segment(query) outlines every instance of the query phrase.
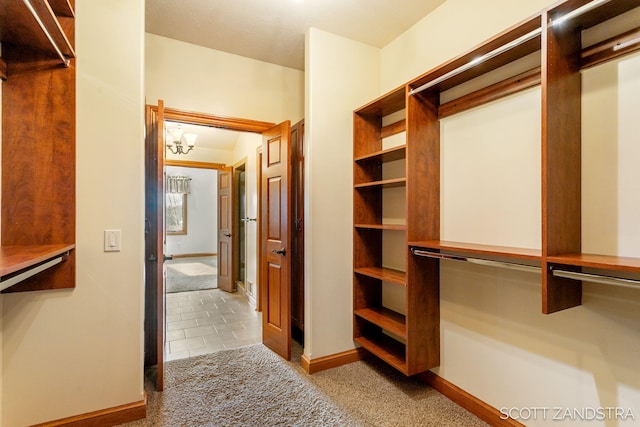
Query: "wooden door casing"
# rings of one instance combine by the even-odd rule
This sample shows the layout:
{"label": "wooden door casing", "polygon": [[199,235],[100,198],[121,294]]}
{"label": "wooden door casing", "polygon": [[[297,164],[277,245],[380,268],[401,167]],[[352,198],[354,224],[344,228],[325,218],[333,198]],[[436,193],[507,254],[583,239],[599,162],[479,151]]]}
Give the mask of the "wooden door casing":
{"label": "wooden door casing", "polygon": [[164,240],[164,108],[163,101],[159,99],[157,108],[147,105],[145,110],[146,122],[145,159],[145,309],[145,366],[157,365],[157,390],[161,392],[164,388],[164,377],[165,307]]}
{"label": "wooden door casing", "polygon": [[291,127],[291,156],[292,174],[290,178],[291,184],[292,212],[291,236],[291,312],[292,324],[297,335],[301,335],[304,330],[304,216],[304,152],[303,148],[304,132],[304,119]]}
{"label": "wooden door casing", "polygon": [[227,167],[219,170],[218,181],[218,287],[227,292],[235,292],[235,284],[233,278],[234,255],[233,246],[233,178],[233,167]]}
{"label": "wooden door casing", "polygon": [[290,271],[291,265],[289,220],[291,216],[290,183],[289,178],[291,174],[290,153],[290,122],[286,121],[263,133],[262,187],[261,191],[262,205],[262,217],[261,230],[263,245],[261,264],[263,283],[261,287],[263,336],[263,343],[288,361],[291,356],[291,292]]}

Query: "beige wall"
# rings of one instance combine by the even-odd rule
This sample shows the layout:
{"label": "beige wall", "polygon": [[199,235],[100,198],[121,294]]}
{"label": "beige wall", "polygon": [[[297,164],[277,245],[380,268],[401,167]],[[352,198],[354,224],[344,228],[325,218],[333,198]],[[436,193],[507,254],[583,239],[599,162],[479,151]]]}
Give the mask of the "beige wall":
{"label": "beige wall", "polygon": [[278,123],[285,120],[291,120],[293,124],[302,118],[304,105],[304,72],[186,43],[148,33],[146,35],[145,92],[147,103],[157,106],[157,99],[163,99],[166,107],[230,117],[234,117]]}
{"label": "beige wall", "polygon": [[379,50],[366,45],[313,28],[307,31],[306,47],[305,165],[305,355],[313,359],[354,348],[352,336],[352,236],[353,231],[352,198],[353,110],[375,98],[378,90]]}
{"label": "beige wall", "polygon": [[[76,0],[77,92],[77,287],[73,290],[33,292],[3,296],[2,424],[8,427],[29,425],[143,400],[143,226],[144,222],[143,135],[143,52],[144,1],[115,2],[107,0]],[[103,253],[103,229],[122,229],[122,252]]]}

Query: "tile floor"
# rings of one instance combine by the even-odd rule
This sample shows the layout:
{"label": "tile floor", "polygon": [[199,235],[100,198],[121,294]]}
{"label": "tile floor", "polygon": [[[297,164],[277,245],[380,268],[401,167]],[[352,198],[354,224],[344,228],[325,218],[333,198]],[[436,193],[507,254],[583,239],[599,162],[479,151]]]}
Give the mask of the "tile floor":
{"label": "tile floor", "polygon": [[262,342],[261,314],[255,311],[241,295],[227,293],[219,289],[206,290],[172,293],[166,294],[166,337],[165,360],[169,361],[258,343]]}

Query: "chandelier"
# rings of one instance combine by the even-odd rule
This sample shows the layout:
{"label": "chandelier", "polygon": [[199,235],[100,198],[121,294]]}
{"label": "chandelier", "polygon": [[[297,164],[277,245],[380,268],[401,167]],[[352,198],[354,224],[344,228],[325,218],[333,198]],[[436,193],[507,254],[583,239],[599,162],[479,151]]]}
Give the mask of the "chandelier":
{"label": "chandelier", "polygon": [[171,140],[168,139],[166,146],[173,154],[186,154],[190,152],[194,147],[197,136],[195,133],[184,133],[183,129],[179,125],[174,127],[167,128],[168,135]]}

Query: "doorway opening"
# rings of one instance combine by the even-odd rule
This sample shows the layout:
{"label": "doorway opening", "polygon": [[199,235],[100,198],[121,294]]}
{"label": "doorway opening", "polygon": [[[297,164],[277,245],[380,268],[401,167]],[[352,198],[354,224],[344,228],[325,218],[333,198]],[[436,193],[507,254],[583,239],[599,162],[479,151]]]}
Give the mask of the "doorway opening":
{"label": "doorway opening", "polygon": [[[234,226],[224,236],[231,238],[233,248],[239,248],[238,235],[244,234],[243,284],[245,293],[254,295],[257,308],[270,315],[262,317],[262,332],[271,327],[268,341],[263,336],[262,343],[273,349],[275,334],[279,334],[278,340],[288,343],[291,338],[291,323],[290,304],[284,301],[290,297],[290,258],[292,254],[288,238],[276,240],[278,230],[289,234],[291,213],[287,200],[291,189],[287,183],[291,173],[288,149],[290,137],[293,133],[288,120],[278,125],[243,119],[227,118],[164,108],[163,100],[158,100],[158,107],[146,106],[145,170],[146,242],[145,255],[145,366],[157,366],[157,387],[160,392],[164,387],[164,365],[167,341],[165,331],[172,328],[165,328],[167,300],[165,292],[165,248],[164,221],[166,138],[165,122],[197,125],[243,132],[243,135],[259,136],[262,141],[261,146],[266,147],[262,162],[257,162],[259,146],[242,153],[248,160],[244,168],[244,177],[239,176],[245,187],[243,221],[234,221],[235,217],[231,212],[226,218],[238,224],[244,221],[244,232]],[[223,262],[218,250],[218,287],[222,288],[220,278],[224,268],[239,277],[240,258],[230,255],[227,262]],[[180,321],[195,321],[196,328],[184,334],[185,340],[198,337],[198,328],[212,326],[198,323],[198,317],[187,307],[180,313]],[[198,167],[211,164],[212,156],[204,161],[200,158],[188,161],[180,159],[168,159],[183,166]],[[217,188],[222,188],[222,168],[232,172],[234,168],[226,166],[243,156],[236,155],[231,159],[217,160],[220,172]],[[290,353],[278,347],[275,351],[288,359]],[[260,179],[251,177],[252,170],[263,174]],[[229,192],[225,206],[234,206]],[[219,224],[223,208],[218,198]],[[280,263],[282,275],[272,274]],[[262,206],[254,211],[252,207],[264,200]],[[261,222],[260,212],[269,218]],[[271,320],[280,319],[281,328]],[[228,180],[233,180],[233,173],[228,173]],[[196,148],[195,153],[207,153]],[[256,262],[252,262],[250,253],[254,256]],[[238,296],[238,292],[225,295]],[[277,212],[277,219],[270,214]],[[271,268],[267,274],[264,268]],[[221,232],[217,241],[221,242]],[[250,166],[252,160],[256,167]]]}
{"label": "doorway opening", "polygon": [[[172,189],[171,179],[189,179],[188,194],[184,195],[186,209],[179,211],[184,214],[184,223],[188,224],[180,235],[166,234],[166,247],[170,260],[166,261],[166,311],[165,322],[166,332],[165,361],[181,359],[262,342],[261,314],[255,310],[257,288],[250,289],[245,285],[255,283],[257,260],[255,253],[248,253],[247,236],[256,234],[255,223],[246,221],[250,215],[257,216],[257,206],[250,206],[247,201],[248,194],[255,194],[255,185],[249,186],[248,177],[256,174],[256,165],[247,161],[246,157],[233,163],[245,151],[252,150],[263,142],[260,134],[234,131],[181,123],[185,131],[197,135],[197,147],[193,150],[200,162],[179,159],[179,155],[168,154],[165,162],[167,193]],[[169,204],[165,208],[165,226],[169,232]],[[175,122],[165,121],[166,127],[173,126]]]}

